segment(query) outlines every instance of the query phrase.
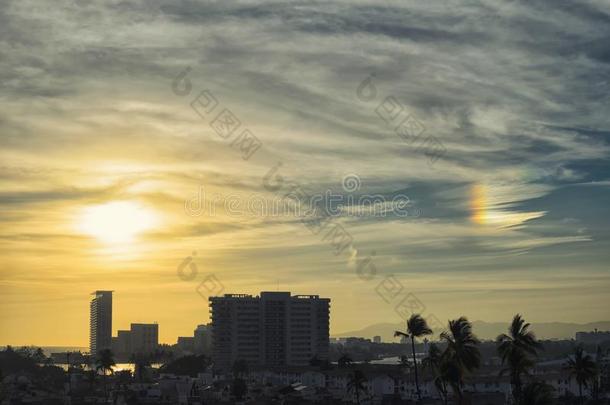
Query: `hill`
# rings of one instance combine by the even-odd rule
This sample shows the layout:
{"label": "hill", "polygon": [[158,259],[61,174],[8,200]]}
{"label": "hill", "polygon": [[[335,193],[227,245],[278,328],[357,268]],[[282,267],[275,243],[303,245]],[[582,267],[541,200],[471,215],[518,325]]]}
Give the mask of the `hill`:
{"label": "hill", "polygon": [[[539,339],[575,339],[575,332],[584,331],[591,331],[595,329],[605,331],[610,329],[610,321],[595,322],[582,324],[561,322],[552,322],[532,323],[532,328]],[[333,334],[333,337],[358,337],[371,338],[376,335],[381,336],[383,341],[388,342],[393,342],[398,340],[393,337],[394,330],[404,330],[406,325],[398,323],[379,323],[371,325],[359,330],[351,331],[337,334]],[[473,321],[473,330],[480,339],[494,339],[499,334],[505,332],[508,327],[508,323],[496,322]],[[435,337],[437,337],[439,332],[435,330]]]}

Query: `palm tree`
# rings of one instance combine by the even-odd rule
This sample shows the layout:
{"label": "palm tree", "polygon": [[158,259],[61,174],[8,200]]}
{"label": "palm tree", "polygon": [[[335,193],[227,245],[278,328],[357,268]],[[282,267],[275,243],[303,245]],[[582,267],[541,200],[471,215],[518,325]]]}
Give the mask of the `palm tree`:
{"label": "palm tree", "polygon": [[528,384],[523,388],[521,398],[523,405],[550,405],[554,404],[554,388],[548,384],[540,381],[535,381]]}
{"label": "palm tree", "polygon": [[34,352],[32,355],[33,360],[37,362],[37,363],[44,364],[47,359],[43,351],[39,346]]}
{"label": "palm tree", "polygon": [[500,377],[507,374],[509,375],[512,388],[512,392],[514,399],[514,403],[517,405],[521,404],[522,384],[521,376],[529,376],[529,370],[534,366],[534,362],[523,351],[516,350],[507,355],[507,357],[503,358],[503,363],[507,366],[500,370]]}
{"label": "palm tree", "polygon": [[108,349],[104,349],[99,351],[96,360],[96,371],[102,371],[104,382],[104,390],[107,398],[107,382],[106,373],[107,371],[111,373],[113,372],[112,367],[116,364],[114,359],[112,351]]}
{"label": "palm tree", "polygon": [[448,324],[449,330],[441,333],[441,338],[448,344],[445,353],[447,363],[445,372],[447,379],[453,390],[457,395],[458,404],[462,404],[462,389],[465,375],[477,369],[480,365],[480,353],[478,347],[479,341],[472,332],[472,326],[465,316],[454,320],[450,320]]}
{"label": "palm tree", "polygon": [[575,350],[573,358],[569,358],[567,368],[571,375],[575,376],[577,382],[579,386],[579,391],[580,403],[583,404],[583,397],[582,390],[583,386],[587,387],[587,383],[595,378],[596,372],[596,365],[590,355],[585,354],[582,346],[578,346]]}
{"label": "palm tree", "polygon": [[360,392],[366,392],[365,383],[368,381],[361,370],[354,370],[353,374],[348,382],[347,389],[348,387],[348,392],[354,392],[356,399],[356,403],[360,405]]}
{"label": "palm tree", "polygon": [[68,390],[69,397],[72,393],[72,388],[71,369],[71,364],[70,360],[71,352],[67,350],[66,355],[67,370]]}
{"label": "palm tree", "polygon": [[446,405],[448,400],[447,396],[446,365],[446,359],[444,354],[436,344],[432,343],[429,348],[428,356],[422,360],[423,367],[428,369],[431,371],[434,378],[434,385]]}
{"label": "palm tree", "polygon": [[599,396],[601,383],[600,377],[601,363],[603,356],[601,347],[598,345],[597,347],[595,360],[596,366],[596,372],[594,377],[592,386],[593,392],[593,398],[596,404],[599,400]]}
{"label": "palm tree", "polygon": [[426,321],[420,314],[412,314],[407,323],[407,329],[405,332],[395,331],[394,336],[398,338],[398,336],[412,339],[411,340],[412,352],[414,369],[414,373],[418,400],[421,401],[421,394],[419,386],[415,348],[415,338],[432,334],[432,330],[428,326]]}
{"label": "palm tree", "polygon": [[151,364],[150,356],[144,353],[137,353],[132,355],[130,358],[130,362],[134,365],[134,374],[139,382],[143,382],[146,370]]}
{"label": "palm tree", "polygon": [[503,364],[508,366],[500,372],[502,374],[509,373],[514,396],[515,404],[520,404],[521,392],[522,385],[521,376],[528,373],[528,371],[533,365],[531,358],[537,356],[538,351],[542,349],[542,345],[537,341],[534,333],[529,330],[530,324],[525,322],[520,314],[516,314],[513,319],[508,329],[508,334],[501,334],[495,339],[498,345],[497,349]]}

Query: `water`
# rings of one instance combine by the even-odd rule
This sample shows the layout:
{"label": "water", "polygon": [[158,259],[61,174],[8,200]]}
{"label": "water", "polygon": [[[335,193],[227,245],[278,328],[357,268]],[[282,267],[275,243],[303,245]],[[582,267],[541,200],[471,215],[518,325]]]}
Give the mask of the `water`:
{"label": "water", "polygon": [[[89,351],[89,347],[62,346],[25,346],[27,347],[36,349],[39,347],[41,348],[46,356],[50,356],[52,352],[53,353],[68,352],[66,351],[75,352],[79,352],[84,353]],[[13,350],[17,350],[22,347],[25,347],[22,345],[11,345]],[[0,346],[0,350],[5,350],[7,346]]]}
{"label": "water", "polygon": [[[374,364],[399,364],[400,362],[400,357],[398,356],[394,356],[390,357],[386,357],[381,359],[373,360],[369,363]],[[423,353],[416,353],[416,359],[417,363],[420,363],[425,356],[425,354]],[[412,361],[412,357],[410,355],[406,357],[410,361]]]}
{"label": "water", "polygon": [[394,356],[392,357],[388,357],[376,360],[373,360],[369,363],[374,364],[390,364],[394,365],[399,363],[400,362],[400,358],[398,356]]}
{"label": "water", "polygon": [[[135,370],[135,365],[132,363],[117,363],[116,365],[112,367],[112,368],[114,372],[123,371],[128,370],[126,371],[130,371],[133,373]],[[65,371],[69,370],[68,369],[68,365],[66,364],[53,364],[61,368]],[[162,364],[160,363],[154,363],[150,365],[153,368],[158,368],[162,366]],[[91,370],[92,368],[88,366],[83,369],[87,370]]]}

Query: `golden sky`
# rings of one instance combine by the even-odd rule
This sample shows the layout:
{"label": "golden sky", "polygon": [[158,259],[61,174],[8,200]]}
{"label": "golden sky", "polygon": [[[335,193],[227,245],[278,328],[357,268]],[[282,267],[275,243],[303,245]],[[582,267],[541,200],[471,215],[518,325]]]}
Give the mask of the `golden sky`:
{"label": "golden sky", "polygon": [[[0,344],[87,345],[90,292],[114,289],[114,333],[134,322],[159,322],[161,342],[172,343],[208,320],[207,302],[196,290],[201,285],[237,294],[277,289],[332,298],[331,335],[376,323],[401,321],[398,303],[412,293],[424,307],[418,309],[443,321],[463,314],[474,320],[507,321],[518,311],[531,321],[589,322],[609,319],[608,228],[608,116],[599,110],[608,94],[608,67],[596,52],[596,38],[609,28],[560,8],[551,16],[536,10],[514,10],[506,15],[507,24],[486,24],[488,9],[474,6],[452,11],[421,3],[338,2],[323,11],[319,5],[151,1],[91,3],[60,1],[47,6],[29,0],[8,2],[0,11],[0,183],[0,225]],[[326,230],[317,235],[289,212],[263,216],[258,210],[261,204],[289,194],[297,187],[311,194],[409,196],[409,215],[351,216],[342,211],[331,220],[349,234],[351,242],[338,252]],[[388,121],[388,96],[401,104],[401,114],[422,124],[423,139],[440,141],[445,151],[437,160]],[[591,50],[562,65],[566,53],[557,44],[558,21],[571,28],[573,45],[591,41]],[[539,42],[532,44],[528,33],[509,28],[521,11],[542,23],[532,27]],[[226,108],[239,125],[233,134],[213,122]],[[191,281],[180,278],[177,268],[190,256],[198,272]],[[244,136],[255,136],[261,146],[248,156]],[[378,293],[391,282],[399,293],[391,299]],[[362,82],[372,77],[373,93],[362,93]],[[282,177],[280,190],[273,190],[264,179],[276,181]],[[345,189],[348,176],[358,180],[356,189]],[[605,5],[588,1],[602,12],[610,13]]]}

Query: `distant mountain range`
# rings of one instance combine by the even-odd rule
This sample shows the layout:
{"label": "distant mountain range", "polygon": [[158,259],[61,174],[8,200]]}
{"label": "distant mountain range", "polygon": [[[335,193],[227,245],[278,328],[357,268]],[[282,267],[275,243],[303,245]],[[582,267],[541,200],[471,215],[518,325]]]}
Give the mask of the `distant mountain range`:
{"label": "distant mountain range", "polygon": [[[610,330],[610,321],[595,322],[582,324],[559,322],[554,322],[532,323],[531,327],[539,339],[574,339],[576,332],[585,331],[592,331],[595,329],[602,331],[606,331]],[[406,324],[402,323],[393,324],[391,323],[377,323],[359,330],[336,334],[331,335],[334,337],[360,337],[372,339],[372,337],[378,335],[382,337],[382,341],[387,342],[398,342],[393,336],[395,330],[404,330]],[[508,323],[496,322],[473,321],[473,332],[481,339],[495,339],[499,334],[507,331]],[[440,331],[435,330],[434,335],[436,339]]]}

